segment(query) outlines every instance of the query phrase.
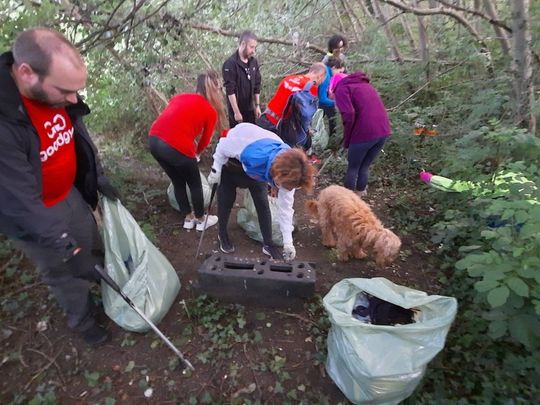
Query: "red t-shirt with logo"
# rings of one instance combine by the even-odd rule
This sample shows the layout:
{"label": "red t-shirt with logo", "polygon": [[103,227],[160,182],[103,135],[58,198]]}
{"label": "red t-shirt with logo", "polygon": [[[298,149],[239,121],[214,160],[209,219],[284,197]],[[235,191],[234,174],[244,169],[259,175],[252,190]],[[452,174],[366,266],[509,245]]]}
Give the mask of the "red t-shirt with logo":
{"label": "red t-shirt with logo", "polygon": [[74,129],[65,108],[54,108],[22,96],[23,103],[28,113],[30,119],[40,138],[40,155],[42,174],[42,198],[45,206],[49,207],[54,205],[66,198],[74,183],[76,172],[76,158],[73,135]]}

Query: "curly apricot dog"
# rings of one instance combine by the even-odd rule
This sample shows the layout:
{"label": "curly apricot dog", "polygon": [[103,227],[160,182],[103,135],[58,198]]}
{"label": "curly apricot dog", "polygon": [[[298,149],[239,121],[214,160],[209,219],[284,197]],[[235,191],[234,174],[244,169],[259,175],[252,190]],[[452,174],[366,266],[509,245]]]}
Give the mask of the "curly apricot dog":
{"label": "curly apricot dog", "polygon": [[339,260],[346,261],[351,257],[362,259],[368,255],[373,256],[378,267],[385,267],[392,263],[398,256],[401,245],[401,239],[390,230],[385,228],[366,203],[352,191],[341,186],[333,185],[321,190],[317,200],[310,200],[306,202],[306,208],[312,217],[316,218],[321,229],[323,245],[337,248]]}

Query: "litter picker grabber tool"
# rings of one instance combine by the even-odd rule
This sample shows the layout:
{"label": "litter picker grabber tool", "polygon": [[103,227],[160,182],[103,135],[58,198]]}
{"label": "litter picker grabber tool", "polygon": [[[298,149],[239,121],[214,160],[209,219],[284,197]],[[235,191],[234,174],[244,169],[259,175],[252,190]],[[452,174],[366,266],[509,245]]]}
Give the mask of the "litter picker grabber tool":
{"label": "litter picker grabber tool", "polygon": [[208,218],[213,201],[218,185],[217,183],[214,183],[212,187],[210,199],[208,209],[207,216],[206,214],[203,230],[200,237],[199,243],[197,249],[195,258],[197,258],[199,255],[200,250],[206,229]]}
{"label": "litter picker grabber tool", "polygon": [[337,156],[337,151],[334,150],[329,157],[327,157],[318,171],[316,175],[318,176],[322,176],[321,175],[329,162],[332,160],[333,161]]}
{"label": "litter picker grabber tool", "polygon": [[106,272],[100,265],[96,265],[95,269],[106,283],[107,284],[124,299],[124,300],[154,331],[169,347],[180,359],[188,369],[194,370],[193,366],[173,344],[154,324],[142,311],[138,309],[128,296],[123,293],[121,289],[118,285]]}

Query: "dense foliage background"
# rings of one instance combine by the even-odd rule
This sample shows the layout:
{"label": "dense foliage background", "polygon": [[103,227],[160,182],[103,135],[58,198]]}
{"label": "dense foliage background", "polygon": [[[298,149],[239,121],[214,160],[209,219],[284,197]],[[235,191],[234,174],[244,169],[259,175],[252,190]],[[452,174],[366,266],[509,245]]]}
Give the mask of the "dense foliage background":
{"label": "dense foliage background", "polygon": [[[257,54],[263,74],[263,102],[268,100],[282,76],[299,71],[322,58],[329,35],[340,31],[348,38],[347,65],[350,71],[361,69],[368,73],[390,111],[394,134],[375,169],[374,180],[393,190],[416,190],[392,202],[392,213],[403,230],[426,240],[440,264],[441,292],[459,299],[459,312],[444,352],[433,362],[413,401],[522,402],[538,399],[540,375],[540,213],[539,173],[540,142],[534,121],[540,116],[540,107],[535,106],[538,64],[540,25],[540,2],[491,0],[477,1],[323,1],[271,0],[260,2],[239,0],[209,1],[22,1],[0,0],[0,49],[7,50],[17,33],[29,26],[46,25],[60,30],[81,48],[89,68],[89,81],[85,96],[93,111],[87,123],[100,141],[100,148],[113,172],[116,157],[141,153],[149,126],[166,99],[179,91],[193,91],[195,75],[209,68],[220,70],[222,62],[236,49],[238,32],[252,28],[260,38]],[[475,182],[475,188],[461,193],[446,193],[420,185],[417,176],[421,168],[455,179]],[[436,126],[438,137],[413,136],[415,125]],[[521,5],[528,32],[518,37]],[[421,216],[413,207],[426,207]]]}

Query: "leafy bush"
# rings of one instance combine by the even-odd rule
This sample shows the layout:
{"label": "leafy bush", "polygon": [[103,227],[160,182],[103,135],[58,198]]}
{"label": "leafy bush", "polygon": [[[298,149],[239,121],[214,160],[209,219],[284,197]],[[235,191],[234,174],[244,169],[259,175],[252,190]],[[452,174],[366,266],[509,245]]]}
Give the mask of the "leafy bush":
{"label": "leafy bush", "polygon": [[530,349],[540,346],[540,268],[540,195],[535,184],[521,174],[516,174],[517,170],[532,172],[538,177],[538,168],[534,165],[527,166],[520,161],[509,166],[515,171],[505,171],[495,177],[495,181],[482,183],[482,195],[470,198],[464,210],[453,210],[446,213],[445,220],[435,226],[438,232],[437,239],[444,243],[450,242],[451,238],[459,236],[459,251],[461,258],[456,264],[456,270],[461,271],[466,270],[469,277],[482,279],[473,284],[477,294],[477,304],[489,304],[483,317],[490,322],[488,334],[493,339],[509,336]]}
{"label": "leafy bush", "polygon": [[454,400],[461,399],[490,401],[512,398],[522,402],[534,398],[539,389],[540,373],[538,349],[540,345],[540,195],[539,187],[540,168],[534,163],[540,151],[538,140],[519,129],[503,127],[498,121],[491,121],[490,125],[471,132],[448,147],[447,159],[443,160],[444,173],[461,180],[471,180],[475,187],[460,193],[446,193],[430,190],[427,195],[432,198],[434,209],[432,242],[439,244],[444,274],[441,279],[445,285],[442,293],[455,296],[460,301],[460,311],[446,349],[433,365],[426,379],[423,393],[416,400]]}

